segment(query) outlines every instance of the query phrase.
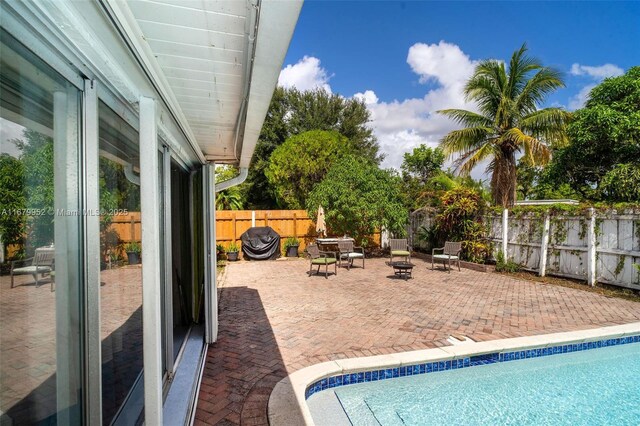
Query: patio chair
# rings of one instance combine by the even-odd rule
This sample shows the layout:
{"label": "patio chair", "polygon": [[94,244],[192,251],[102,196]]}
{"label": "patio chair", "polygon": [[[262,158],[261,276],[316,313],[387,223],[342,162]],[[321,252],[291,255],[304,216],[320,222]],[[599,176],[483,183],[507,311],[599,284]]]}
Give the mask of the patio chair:
{"label": "patio chair", "polygon": [[[55,249],[52,247],[43,247],[35,249],[34,257],[22,260],[12,261],[10,266],[11,284],[11,288],[14,288],[14,275],[33,275],[37,288],[39,285],[38,273],[44,278],[44,275],[52,273],[55,254]],[[16,265],[20,263],[25,263],[31,261],[31,265],[16,268]]]}
{"label": "patio chair", "polygon": [[332,264],[334,265],[335,273],[337,276],[337,265],[338,261],[334,252],[321,252],[316,244],[310,244],[306,249],[308,255],[310,260],[310,267],[309,276],[312,276],[313,268],[316,264],[318,267],[316,274],[319,274],[321,265],[325,265],[325,278],[329,277],[328,276],[328,266]]}
{"label": "patio chair", "polygon": [[353,264],[354,259],[361,259],[363,270],[365,266],[365,255],[363,247],[354,247],[354,243],[351,241],[338,241],[338,258],[340,266],[343,259],[347,261],[347,269],[350,270],[350,268]]}
{"label": "patio chair", "polygon": [[[448,260],[448,270],[450,274],[451,268],[451,261],[457,261],[458,268],[460,272],[460,260],[459,256],[462,249],[462,242],[450,242],[446,241],[444,247],[440,248],[434,248],[432,251],[432,271],[434,268],[434,260],[438,259],[443,260],[443,265],[445,266],[445,270],[447,269],[446,265]],[[442,251],[442,254],[436,254],[436,251]]]}
{"label": "patio chair", "polygon": [[390,253],[390,261],[393,262],[394,257],[404,257],[405,261],[410,262],[411,258],[411,249],[408,243],[408,239],[389,239]]}

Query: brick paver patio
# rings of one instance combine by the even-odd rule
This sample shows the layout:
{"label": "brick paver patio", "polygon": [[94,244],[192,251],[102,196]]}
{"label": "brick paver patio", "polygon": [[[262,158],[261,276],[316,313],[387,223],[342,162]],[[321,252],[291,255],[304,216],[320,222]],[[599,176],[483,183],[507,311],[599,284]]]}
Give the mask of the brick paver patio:
{"label": "brick paver patio", "polygon": [[464,270],[450,273],[429,270],[431,265],[417,258],[413,273],[414,279],[406,281],[392,277],[392,270],[383,259],[367,260],[366,268],[339,269],[337,276],[307,276],[308,261],[288,260],[232,263],[227,267],[220,292],[219,340],[209,348],[196,413],[196,424],[233,424],[254,425],[267,424],[267,406],[269,395],[275,384],[289,373],[310,365],[334,359],[382,354],[443,346],[451,333],[466,335],[477,341],[591,328],[640,321],[640,304],[580,290],[514,279],[502,275]]}

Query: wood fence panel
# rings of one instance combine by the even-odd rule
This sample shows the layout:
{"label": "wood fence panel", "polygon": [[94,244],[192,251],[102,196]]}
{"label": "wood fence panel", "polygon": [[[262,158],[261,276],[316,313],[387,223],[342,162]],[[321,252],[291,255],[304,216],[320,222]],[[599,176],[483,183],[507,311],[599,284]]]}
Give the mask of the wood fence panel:
{"label": "wood fence panel", "polygon": [[[263,210],[259,211],[243,210],[232,211],[220,210],[216,212],[216,240],[226,248],[233,240],[240,246],[240,236],[247,230],[252,227],[252,215],[255,214],[255,226],[271,226],[280,236],[283,244],[287,237],[297,237],[300,241],[299,252],[303,251],[307,245],[315,241],[317,234],[315,230],[315,222],[311,220],[305,210]],[[140,212],[131,212],[127,214],[113,216],[111,227],[118,235],[120,240],[124,243],[141,240],[141,227]],[[373,241],[376,245],[380,245],[381,234],[377,231],[373,236]]]}
{"label": "wood fence panel", "polygon": [[141,219],[140,212],[130,212],[127,214],[120,214],[112,216],[111,229],[117,233],[121,242],[141,241]]}

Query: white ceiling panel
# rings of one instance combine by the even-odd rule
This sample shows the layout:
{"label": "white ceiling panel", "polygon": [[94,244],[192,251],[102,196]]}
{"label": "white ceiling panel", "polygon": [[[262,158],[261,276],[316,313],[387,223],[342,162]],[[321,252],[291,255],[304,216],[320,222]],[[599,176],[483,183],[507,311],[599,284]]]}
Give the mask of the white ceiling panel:
{"label": "white ceiling panel", "polygon": [[129,6],[135,15],[145,17],[138,20],[142,23],[149,22],[163,23],[190,28],[201,28],[216,32],[231,33],[242,35],[244,34],[246,7],[244,9],[243,16],[234,15],[191,8],[183,7],[178,3],[173,5],[156,3],[151,1],[138,0],[129,2]]}
{"label": "white ceiling panel", "polygon": [[160,0],[155,0],[153,1],[143,1],[146,3],[160,5],[164,4],[189,8],[200,10],[205,10],[210,12],[223,13],[245,17],[246,11],[246,2],[241,0]]}
{"label": "white ceiling panel", "polygon": [[[144,50],[146,62],[172,105],[179,111],[175,114],[187,128],[186,134],[192,135],[207,160],[234,162],[244,165],[252,155],[261,125],[264,119],[301,6],[301,0],[129,0],[126,4],[128,11],[127,23]],[[256,51],[262,52],[260,57],[250,61]],[[121,5],[114,0],[106,0]]]}
{"label": "white ceiling panel", "polygon": [[201,28],[185,27],[161,23],[145,21],[138,21],[146,39],[165,40],[179,43],[230,49],[244,51],[246,42],[244,35],[235,35],[227,33],[209,31]]}

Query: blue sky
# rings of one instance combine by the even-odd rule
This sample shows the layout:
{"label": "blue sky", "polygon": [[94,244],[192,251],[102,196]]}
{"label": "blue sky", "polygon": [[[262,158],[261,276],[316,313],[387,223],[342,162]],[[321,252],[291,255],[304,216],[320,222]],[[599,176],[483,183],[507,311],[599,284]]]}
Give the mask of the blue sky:
{"label": "blue sky", "polygon": [[372,112],[372,123],[387,158],[384,165],[398,167],[403,153],[424,142],[435,147],[440,137],[455,126],[433,112],[437,109],[451,107],[468,107],[460,92],[476,61],[488,58],[508,60],[512,52],[526,42],[532,55],[538,58],[546,65],[556,67],[565,73],[566,87],[549,98],[547,104],[575,109],[583,103],[590,89],[606,76],[617,75],[640,61],[640,2],[506,2],[422,2],[320,1],[306,0],[281,73],[280,84],[305,89],[319,86],[348,97],[362,96]]}

